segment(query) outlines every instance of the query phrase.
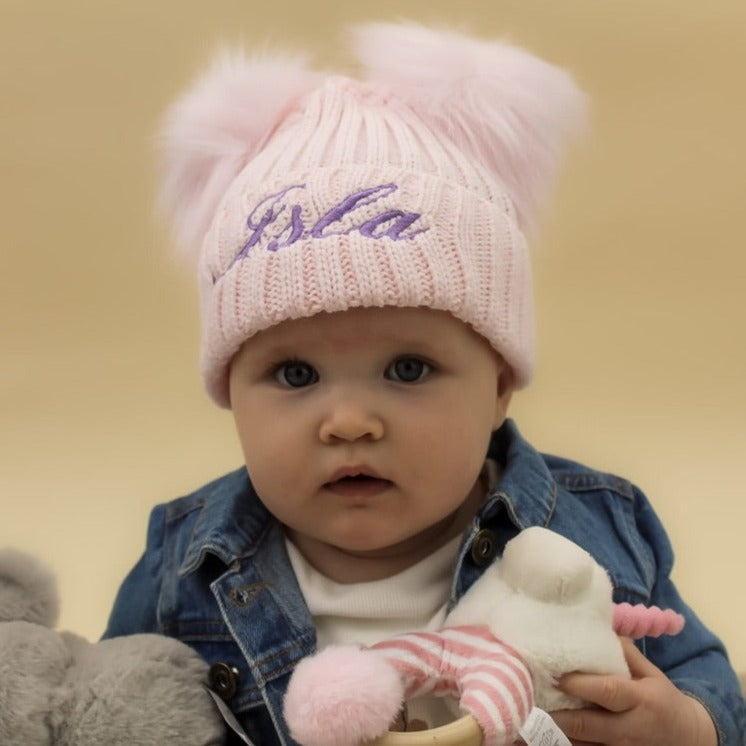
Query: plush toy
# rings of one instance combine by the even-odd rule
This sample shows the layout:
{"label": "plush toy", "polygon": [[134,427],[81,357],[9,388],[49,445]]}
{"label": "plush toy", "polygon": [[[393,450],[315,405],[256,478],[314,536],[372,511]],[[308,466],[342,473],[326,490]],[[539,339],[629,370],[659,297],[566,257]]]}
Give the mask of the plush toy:
{"label": "plush toy", "polygon": [[[471,714],[481,730],[475,742],[488,746],[503,746],[514,743],[534,706],[546,711],[579,707],[584,704],[555,688],[560,675],[573,671],[630,676],[618,635],[637,637],[679,633],[685,619],[672,611],[613,603],[611,579],[589,554],[568,539],[546,529],[535,527],[524,530],[506,545],[502,558],[491,565],[451,612],[442,631],[407,633],[366,648],[334,645],[300,663],[293,674],[285,700],[285,716],[294,739],[305,746],[356,746],[386,733],[407,699],[429,693],[459,702],[455,712]],[[434,738],[419,743],[440,743]]]}
{"label": "plush toy", "polygon": [[214,746],[225,743],[227,728],[206,687],[209,666],[192,649],[177,640],[158,635],[136,635],[92,643],[74,634],[54,631],[59,606],[54,576],[34,558],[14,550],[0,550],[0,743],[21,746],[118,746],[151,746],[169,743],[194,746]]}

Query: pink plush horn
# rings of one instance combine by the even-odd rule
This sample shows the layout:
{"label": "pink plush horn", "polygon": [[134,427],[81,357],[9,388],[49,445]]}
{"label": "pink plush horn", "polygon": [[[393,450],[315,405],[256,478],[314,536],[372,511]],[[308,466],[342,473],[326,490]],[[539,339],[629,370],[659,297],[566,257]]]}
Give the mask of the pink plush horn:
{"label": "pink plush horn", "polygon": [[619,635],[635,638],[650,637],[658,637],[664,634],[671,635],[676,635],[683,629],[685,622],[684,617],[670,609],[663,610],[656,606],[647,607],[642,604],[632,605],[628,603],[614,604],[613,629]]}

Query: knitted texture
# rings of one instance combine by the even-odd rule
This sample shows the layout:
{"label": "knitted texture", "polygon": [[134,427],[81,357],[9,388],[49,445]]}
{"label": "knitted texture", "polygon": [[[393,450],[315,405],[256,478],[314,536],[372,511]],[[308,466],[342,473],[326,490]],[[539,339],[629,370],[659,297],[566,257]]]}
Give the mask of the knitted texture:
{"label": "knitted texture", "polygon": [[[258,332],[286,320],[362,307],[427,307],[450,312],[480,333],[512,367],[518,387],[526,385],[533,371],[535,341],[530,260],[524,234],[554,170],[562,142],[580,119],[583,98],[566,73],[514,47],[408,25],[373,24],[359,28],[355,41],[367,75],[365,80],[306,72],[299,58],[268,62],[226,58],[170,111],[165,132],[164,203],[172,210],[180,240],[198,254],[203,331],[201,362],[206,389],[220,405],[229,406],[227,374],[230,361],[243,343]],[[392,54],[401,56],[401,66],[390,64]],[[245,120],[261,120],[261,126],[243,124]],[[384,41],[397,39],[392,51]]]}

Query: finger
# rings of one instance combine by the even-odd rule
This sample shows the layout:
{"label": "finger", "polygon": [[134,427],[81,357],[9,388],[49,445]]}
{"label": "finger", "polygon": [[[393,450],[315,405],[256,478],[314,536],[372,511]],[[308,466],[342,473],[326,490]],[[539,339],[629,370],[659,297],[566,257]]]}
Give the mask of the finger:
{"label": "finger", "polygon": [[609,711],[618,713],[626,711],[637,705],[637,698],[631,680],[617,676],[593,674],[571,673],[562,677],[558,683],[558,688],[567,694],[597,705]]}
{"label": "finger", "polygon": [[662,671],[646,658],[630,638],[620,638],[625,659],[630,670],[632,677],[636,679],[649,677],[661,676],[665,676]]}
{"label": "finger", "polygon": [[584,708],[576,710],[566,710],[553,712],[552,716],[558,726],[571,741],[574,746],[589,746],[593,744],[603,744],[609,742],[609,738],[613,731],[613,715],[597,710]]}

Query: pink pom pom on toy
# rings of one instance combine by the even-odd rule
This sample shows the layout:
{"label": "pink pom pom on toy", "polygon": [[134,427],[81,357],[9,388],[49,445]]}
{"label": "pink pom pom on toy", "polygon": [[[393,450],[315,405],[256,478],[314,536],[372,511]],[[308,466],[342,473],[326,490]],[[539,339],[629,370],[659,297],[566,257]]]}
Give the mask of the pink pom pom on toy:
{"label": "pink pom pom on toy", "polygon": [[384,734],[400,709],[404,698],[403,685],[396,670],[381,654],[351,646],[330,646],[317,655],[302,660],[294,671],[284,701],[284,714],[293,739],[305,746],[353,746]]}
{"label": "pink pom pom on toy", "polygon": [[613,623],[614,629],[617,634],[634,638],[649,637],[658,637],[664,634],[673,635],[678,634],[683,629],[685,621],[684,617],[670,609],[663,610],[658,607],[647,607],[642,604],[632,605],[628,603],[615,604]]}

